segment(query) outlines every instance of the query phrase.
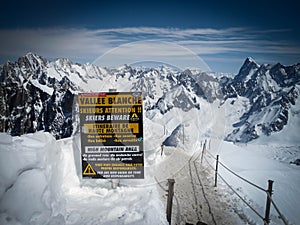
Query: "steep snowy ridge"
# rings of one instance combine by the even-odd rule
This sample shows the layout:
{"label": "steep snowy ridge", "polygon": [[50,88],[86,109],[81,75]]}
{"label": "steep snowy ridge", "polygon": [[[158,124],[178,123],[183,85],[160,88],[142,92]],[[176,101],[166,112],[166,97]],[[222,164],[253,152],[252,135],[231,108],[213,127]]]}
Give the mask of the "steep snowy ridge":
{"label": "steep snowy ridge", "polygon": [[73,96],[71,92],[75,86],[66,76],[56,77],[48,76],[47,70],[50,64],[44,59],[29,52],[26,56],[19,58],[18,62],[12,63],[6,63],[3,67],[0,78],[1,82],[1,101],[6,104],[1,105],[2,111],[1,117],[0,130],[8,132],[14,135],[19,135],[25,133],[31,133],[40,130],[50,131],[56,138],[70,136],[72,132],[72,125],[71,116],[72,108]]}
{"label": "steep snowy ridge", "polygon": [[[90,64],[76,64],[67,59],[60,59],[50,62],[40,56],[30,53],[15,62],[9,62],[0,66],[0,131],[0,190],[0,225],[23,224],[73,225],[124,224],[139,225],[168,224],[165,213],[167,179],[172,178],[176,179],[173,206],[172,224],[195,224],[200,220],[208,224],[262,224],[264,221],[230,191],[234,190],[262,216],[265,212],[266,195],[231,173],[224,165],[242,177],[265,189],[268,180],[274,180],[274,192],[272,198],[281,211],[283,216],[279,216],[272,205],[271,210],[271,224],[282,224],[281,220],[284,216],[288,220],[288,224],[298,224],[300,217],[298,210],[300,191],[300,178],[299,174],[300,150],[299,134],[300,122],[300,64],[290,66],[276,65],[259,65],[248,57],[236,76],[219,76],[213,73],[204,73],[195,69],[182,71],[164,66],[154,68],[136,67],[125,65],[119,68],[103,68]],[[73,107],[77,93],[83,91],[108,91],[109,88],[115,88],[119,91],[142,91],[144,100],[144,141],[145,179],[132,180],[128,179],[121,180],[118,188],[112,189],[111,180],[81,179],[80,134],[75,132],[78,123]],[[210,157],[219,155],[219,173],[224,179],[218,179],[218,187],[213,187],[215,158]],[[225,179],[233,189],[225,185]],[[49,132],[36,132],[41,129]]]}
{"label": "steep snowy ridge", "polygon": [[[299,64],[287,67],[277,64],[275,66],[265,65],[258,66],[253,60],[247,59],[241,69],[238,75],[233,79],[227,79],[223,84],[223,92],[226,100],[230,99],[232,105],[234,105],[236,99],[240,97],[248,98],[250,105],[249,110],[242,114],[237,122],[233,124],[234,130],[227,136],[227,140],[237,142],[248,142],[261,136],[261,134],[270,135],[275,132],[281,131],[287,123],[290,115],[290,108],[294,105],[299,94],[299,88],[296,84],[300,84],[300,75]],[[283,71],[290,71],[287,73]]]}
{"label": "steep snowy ridge", "polygon": [[[141,68],[134,68],[126,65],[116,69],[101,68],[91,64],[84,64],[84,65],[73,63],[68,59],[59,59],[50,63],[45,59],[30,52],[26,56],[22,57],[15,63],[9,62],[3,65],[0,78],[1,82],[0,95],[1,101],[0,130],[5,131],[13,135],[17,135],[44,130],[50,132],[57,138],[62,138],[70,136],[73,130],[72,121],[72,110],[74,97],[78,92],[101,91],[108,91],[110,85],[120,91],[124,90],[129,91],[142,91],[144,95],[145,105],[146,110],[153,110],[157,109],[164,113],[165,109],[160,108],[159,99],[164,99],[169,91],[178,93],[175,89],[181,88],[178,84],[177,76],[180,73],[165,66],[158,68],[149,69]],[[175,99],[169,98],[168,102],[176,107],[180,106],[179,102],[189,101],[195,103],[196,99],[191,99],[191,94],[180,91],[180,97]]]}
{"label": "steep snowy ridge", "polygon": [[74,98],[78,92],[101,91],[106,91],[110,88],[115,88],[119,91],[143,91],[144,105],[145,110],[164,114],[174,108],[181,108],[184,112],[193,109],[201,109],[200,98],[204,99],[209,103],[220,102],[221,107],[234,107],[240,105],[235,103],[240,98],[246,98],[249,102],[246,110],[238,110],[242,112],[236,120],[229,124],[232,128],[226,139],[235,142],[248,142],[262,135],[270,135],[283,129],[288,122],[293,107],[299,94],[300,70],[300,64],[289,66],[279,64],[273,65],[259,65],[251,58],[246,59],[239,72],[235,77],[217,76],[213,73],[206,73],[196,70],[179,71],[164,65],[153,68],[147,68],[140,66],[133,67],[126,65],[119,68],[101,68],[92,64],[83,64],[74,63],[67,59],[60,59],[50,62],[42,57],[29,52],[25,57],[20,57],[17,62],[8,62],[0,67],[1,71],[0,102],[0,130],[16,135],[35,132],[41,130],[49,131],[57,138],[62,138],[70,136],[74,129],[73,125],[72,110]]}
{"label": "steep snowy ridge", "polygon": [[258,70],[260,66],[250,57],[248,57],[245,61],[238,73],[234,78],[234,79],[237,83],[238,81],[247,82],[250,78],[251,80],[251,76]]}
{"label": "steep snowy ridge", "polygon": [[50,62],[43,58],[32,53],[29,53],[24,56],[19,58],[17,62],[8,62],[2,66],[0,78],[1,83],[0,94],[2,104],[1,109],[0,130],[8,132],[14,135],[19,135],[25,133],[30,133],[42,130],[50,132],[57,138],[69,137],[72,133],[72,111],[74,95],[79,91],[84,91],[88,85],[88,81],[92,82],[95,80],[102,81],[108,74],[107,70],[91,64],[74,64],[68,59],[60,59]]}

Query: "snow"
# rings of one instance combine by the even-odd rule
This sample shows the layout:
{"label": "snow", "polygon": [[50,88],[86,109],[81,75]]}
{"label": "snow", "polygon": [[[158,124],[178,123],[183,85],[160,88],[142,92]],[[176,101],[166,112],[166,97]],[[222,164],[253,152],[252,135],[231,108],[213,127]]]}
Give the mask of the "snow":
{"label": "snow", "polygon": [[[300,167],[290,164],[290,162],[300,157],[300,146],[269,145],[265,145],[255,142],[245,145],[234,145],[233,143],[223,142],[217,151],[210,150],[213,155],[219,154],[220,160],[222,163],[241,176],[248,180],[253,182],[264,189],[267,189],[268,180],[273,180],[274,182],[273,186],[274,190],[273,199],[283,214],[292,224],[296,224],[300,219],[297,206],[299,202],[300,189],[299,191],[300,179],[299,173],[300,171]],[[229,183],[243,196],[251,202],[255,209],[256,209],[264,216],[266,198],[266,194],[244,182],[225,169],[224,167],[220,166],[220,173],[225,179]],[[272,210],[271,224],[281,224],[276,216],[277,214]],[[258,225],[261,220],[258,217],[253,215],[250,211],[246,212],[249,218],[255,218],[254,220]],[[210,159],[212,164],[214,161]]]}
{"label": "snow", "polygon": [[289,115],[289,119],[285,128],[279,132],[272,134],[272,136],[263,136],[259,138],[259,143],[265,144],[270,143],[275,143],[279,145],[283,145],[287,146],[295,144],[300,145],[299,131],[300,125],[300,100],[298,97],[294,105],[291,106]]}
{"label": "snow", "polygon": [[[299,100],[291,109],[291,117],[288,124],[280,133],[267,137],[262,137],[247,144],[239,145],[223,141],[228,126],[238,119],[238,115],[249,107],[249,100],[239,97],[234,105],[227,103],[221,107],[216,100],[212,105],[201,99],[197,99],[200,105],[200,110],[193,108],[186,112],[181,109],[174,108],[163,115],[157,110],[146,113],[144,121],[145,180],[120,180],[118,188],[112,188],[112,183],[117,181],[105,180],[81,179],[80,139],[77,133],[72,137],[57,141],[48,133],[40,132],[19,137],[12,137],[4,133],[0,133],[0,225],[39,225],[43,224],[56,225],[71,225],[128,224],[145,225],[168,224],[165,213],[167,181],[170,177],[175,179],[175,192],[173,204],[172,224],[183,225],[187,222],[195,224],[200,220],[209,224],[263,224],[262,220],[255,214],[236,196],[222,180],[218,179],[218,186],[214,188],[214,171],[215,161],[209,154],[220,156],[220,161],[230,169],[246,179],[265,189],[269,179],[274,180],[274,189],[273,200],[290,224],[297,224],[300,219],[298,210],[300,191],[300,167],[290,163],[300,158],[299,127]],[[258,213],[264,216],[266,194],[241,180],[219,165],[219,173]],[[162,142],[176,134],[177,147],[164,146],[162,151]],[[283,224],[272,206],[271,215],[271,224]],[[202,161],[202,150],[205,144],[207,152]],[[172,131],[181,126],[177,133]]]}
{"label": "snow", "polygon": [[[217,224],[247,224],[245,223],[261,224],[261,220],[255,215],[232,194],[223,182],[219,179],[217,188],[213,187],[213,171],[206,163],[200,164],[200,152],[194,149],[202,149],[204,141],[195,143],[193,152],[183,148],[164,147],[164,155],[160,156],[160,145],[166,136],[163,132],[163,127],[158,124],[146,119],[146,130],[156,129],[158,132],[149,133],[149,137],[153,136],[158,142],[152,142],[146,150],[146,179],[142,181],[123,180],[117,189],[112,189],[109,180],[82,180],[79,175],[80,167],[80,161],[77,141],[75,137],[57,141],[49,134],[41,132],[15,137],[2,133],[0,139],[1,168],[0,199],[0,224],[75,224],[167,224],[165,217],[165,191],[157,185],[157,181],[166,189],[167,179],[171,177],[175,178],[175,192],[173,220],[180,224],[184,221],[196,223],[200,215],[212,224],[211,214],[203,202],[201,209],[194,202],[197,193],[198,203],[204,201],[199,188],[200,184],[197,177],[196,171],[200,171],[202,184]],[[219,154],[221,162],[243,177],[266,189],[268,179],[274,180],[274,193],[273,198],[285,217],[294,225],[300,220],[297,207],[300,193],[299,187],[300,183],[299,168],[289,162],[300,157],[300,148],[295,146],[267,145],[256,143],[245,145],[236,145],[225,141],[218,147],[220,141],[211,139],[211,147],[207,150],[214,155]],[[220,173],[233,188],[241,195],[263,216],[266,197],[264,193],[251,187],[220,167]],[[271,224],[280,224],[278,217],[272,208]],[[212,166],[215,162],[206,153],[205,157]],[[186,143],[189,139],[190,131],[186,128]]]}
{"label": "snow", "polygon": [[45,85],[41,85],[38,81],[39,80],[35,80],[33,79],[30,81],[31,83],[32,84],[39,89],[51,96],[53,93],[53,88],[51,88]]}
{"label": "snow", "polygon": [[21,137],[16,137],[12,138],[5,134],[1,134],[0,149],[1,159],[0,168],[1,173],[0,176],[1,180],[0,187],[0,211],[1,215],[0,220],[2,224],[49,224],[62,218],[61,211],[63,204],[60,199],[59,195],[60,183],[59,174],[55,174],[60,162],[59,157],[62,154],[56,146],[56,142],[50,134],[38,133],[33,135],[28,135]]}
{"label": "snow", "polygon": [[[167,224],[165,219],[163,205],[158,196],[155,183],[151,185],[142,182],[137,186],[133,186],[124,184],[116,189],[112,189],[110,181],[104,180],[82,180],[78,174],[79,158],[76,152],[76,141],[73,142],[73,138],[56,141],[49,133],[37,132],[39,133],[25,135],[18,137],[11,137],[6,134],[0,134],[0,158],[1,162],[0,167],[1,171],[0,176],[1,180],[0,187],[0,224],[29,224],[54,224],[59,225],[70,224],[74,225],[119,224]],[[145,178],[145,182],[149,181]]]}

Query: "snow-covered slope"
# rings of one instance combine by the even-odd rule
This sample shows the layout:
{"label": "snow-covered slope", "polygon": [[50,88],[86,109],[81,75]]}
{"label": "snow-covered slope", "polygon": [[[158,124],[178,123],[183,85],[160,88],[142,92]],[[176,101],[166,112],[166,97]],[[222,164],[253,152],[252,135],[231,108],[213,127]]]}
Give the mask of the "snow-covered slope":
{"label": "snow-covered slope", "polygon": [[[300,217],[298,208],[300,191],[299,192],[300,178],[300,167],[290,163],[300,158],[300,149],[299,144],[289,143],[280,143],[276,136],[268,136],[268,142],[262,142],[258,139],[248,144],[235,144],[224,141],[217,150],[213,148],[209,150],[214,156],[219,155],[219,161],[239,175],[251,182],[267,190],[268,180],[274,181],[273,188],[273,195],[272,199],[289,224],[299,224]],[[247,202],[261,215],[264,217],[266,201],[266,193],[250,185],[237,177],[231,173],[222,166],[219,166],[219,173],[232,187]],[[240,212],[248,220],[248,224],[262,224],[262,221],[249,207],[242,203],[240,199],[229,190],[227,186],[220,178],[218,182],[219,189],[227,190],[225,196],[231,192],[232,197],[227,201],[237,206],[236,210]],[[272,204],[271,209],[271,224],[284,224]],[[214,165],[215,161],[207,154],[206,156],[211,165]],[[213,180],[213,175],[211,174],[211,180]]]}
{"label": "snow-covered slope", "polygon": [[12,137],[3,133],[0,134],[0,225],[101,225],[117,225],[121,224],[140,225],[167,224],[164,213],[165,211],[159,198],[153,176],[148,178],[154,181],[139,186],[125,185],[116,189],[111,189],[111,183],[107,180],[83,180],[78,176],[76,166],[80,159],[74,154],[73,139],[69,138],[57,141],[49,133],[37,132],[38,133],[24,135],[20,137]]}
{"label": "snow-covered slope", "polygon": [[284,66],[279,64],[273,65],[257,65],[252,58],[248,58],[240,69],[239,74],[232,79],[223,79],[223,92],[227,101],[228,108],[239,108],[241,99],[247,99],[247,106],[243,105],[240,111],[244,113],[237,115],[240,117],[234,122],[233,120],[232,127],[235,129],[227,136],[227,140],[235,142],[248,142],[261,136],[268,136],[279,131],[283,130],[291,117],[295,116],[295,110],[300,107],[296,105],[296,104],[300,91],[300,64],[289,66]]}
{"label": "snow-covered slope", "polygon": [[[6,225],[35,224],[62,225],[137,224],[142,225],[167,224],[165,213],[167,178],[176,178],[172,221],[177,224],[184,224],[188,222],[196,223],[199,219],[197,213],[201,210],[201,221],[214,223],[211,219],[213,214],[217,224],[223,225],[232,224],[238,225],[249,224],[261,224],[262,220],[258,217],[235,196],[221,180],[218,181],[218,188],[213,187],[214,170],[207,163],[213,166],[215,162],[206,152],[204,162],[200,163],[201,148],[207,137],[207,132],[201,134],[196,131],[200,128],[195,125],[198,119],[194,117],[184,122],[172,132],[168,128],[164,133],[164,127],[159,123],[145,118],[145,172],[146,176],[144,180],[122,180],[118,189],[112,189],[110,180],[82,180],[80,174],[80,154],[76,137],[64,139],[57,141],[48,133],[39,132],[18,137],[12,137],[4,133],[0,133],[0,224]],[[211,154],[219,154],[221,162],[240,175],[260,186],[265,187],[269,178],[275,182],[273,198],[279,208],[290,224],[296,225],[300,218],[298,212],[299,194],[299,167],[289,163],[300,157],[299,145],[286,145],[275,143],[271,140],[266,144],[259,139],[247,145],[237,145],[223,141],[219,147],[219,140],[213,139],[206,143]],[[263,216],[266,196],[255,190],[250,186],[237,178],[220,166],[220,173],[246,201]],[[177,147],[165,146],[161,155],[161,143],[168,137],[176,137]],[[178,114],[170,111],[165,114],[170,122],[166,124],[167,128],[179,123],[173,119]],[[272,207],[271,216],[271,225],[281,224],[277,214]],[[201,207],[194,203],[195,197],[200,201]],[[201,187],[206,195],[206,201],[201,195]],[[202,180],[202,187],[198,183],[197,178]],[[207,200],[212,205],[208,211]],[[204,121],[198,121],[200,125]]]}
{"label": "snow-covered slope", "polygon": [[64,224],[64,211],[65,206],[62,197],[61,186],[63,181],[62,178],[62,152],[52,135],[48,133],[38,133],[31,135],[13,138],[7,134],[1,133],[0,138],[0,224],[13,224],[17,225],[42,224],[55,224],[59,225]]}

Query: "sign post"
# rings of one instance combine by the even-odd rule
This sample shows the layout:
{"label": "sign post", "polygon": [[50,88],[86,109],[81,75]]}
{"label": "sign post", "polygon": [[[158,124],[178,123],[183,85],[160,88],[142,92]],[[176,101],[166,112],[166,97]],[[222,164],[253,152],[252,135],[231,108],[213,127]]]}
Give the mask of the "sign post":
{"label": "sign post", "polygon": [[143,140],[143,121],[142,98],[142,92],[101,92],[99,93],[81,93],[78,98],[79,106],[81,134],[82,178],[119,179],[144,179],[144,163]]}

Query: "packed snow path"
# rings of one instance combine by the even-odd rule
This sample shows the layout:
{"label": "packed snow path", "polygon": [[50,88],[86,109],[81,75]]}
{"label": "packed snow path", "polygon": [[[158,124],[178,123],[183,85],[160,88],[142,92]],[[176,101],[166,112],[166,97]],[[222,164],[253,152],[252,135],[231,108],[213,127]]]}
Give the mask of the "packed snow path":
{"label": "packed snow path", "polygon": [[[156,178],[160,185],[160,192],[162,199],[162,201],[166,203],[166,194],[167,184],[166,179],[171,178],[175,179],[174,197],[173,202],[172,224],[184,225],[187,223],[195,224],[199,221],[212,225],[245,224],[236,213],[234,207],[228,204],[226,198],[222,192],[223,191],[213,187],[213,181],[211,178],[210,171],[205,170],[203,166],[201,166],[199,157],[201,153],[200,151],[195,152],[192,156],[188,155],[183,149],[177,148],[170,148],[166,147],[164,151],[165,153],[163,162],[157,166],[156,173]],[[173,169],[177,167],[177,171]]]}
{"label": "packed snow path", "polygon": [[[191,183],[193,187],[195,201],[196,205],[200,206],[196,208],[198,209],[202,209],[198,213],[198,218],[200,222],[203,218],[208,224],[212,224],[216,225],[217,224],[211,209],[210,203],[206,195],[205,187],[204,186],[199,174],[199,172],[197,167],[200,154],[200,151],[198,151],[190,158],[189,163],[189,174],[191,179]],[[211,222],[210,218],[206,218],[208,214],[209,214],[211,218]],[[198,200],[199,197],[204,197],[202,198]],[[202,203],[199,204],[198,201]],[[198,192],[201,191],[201,193]],[[198,189],[200,188],[201,190]],[[208,223],[209,220],[210,222]]]}

